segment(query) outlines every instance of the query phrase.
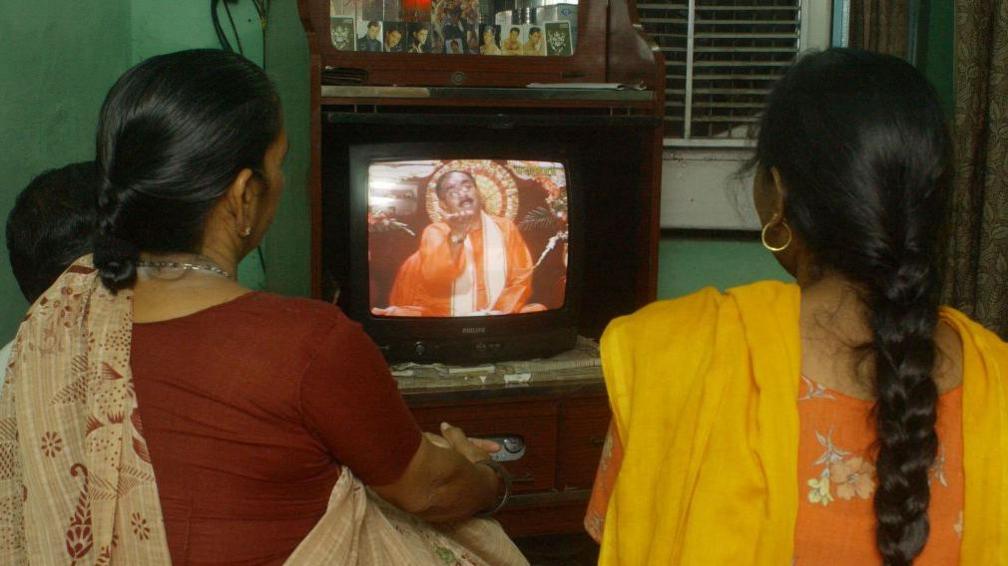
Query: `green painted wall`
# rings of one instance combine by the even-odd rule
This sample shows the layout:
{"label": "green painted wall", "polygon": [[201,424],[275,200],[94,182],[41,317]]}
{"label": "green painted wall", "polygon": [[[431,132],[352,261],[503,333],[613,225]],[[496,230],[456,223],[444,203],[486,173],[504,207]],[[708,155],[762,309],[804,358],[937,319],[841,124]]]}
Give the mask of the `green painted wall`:
{"label": "green painted wall", "polygon": [[658,298],[672,298],[688,294],[707,286],[712,286],[722,290],[750,282],[767,279],[794,281],[791,277],[762,246],[758,241],[723,238],[691,237],[666,237],[660,242]]}
{"label": "green painted wall", "polygon": [[[167,2],[155,0],[132,0],[131,29],[132,62],[137,63],[154,55],[195,48],[220,48],[210,17],[209,2]],[[235,4],[229,4],[246,56],[251,60],[262,64],[262,36],[258,19],[253,4],[248,0],[242,0]],[[222,1],[219,15],[227,36],[237,51],[237,47]]]}
{"label": "green painted wall", "polygon": [[297,3],[291,0],[274,1],[266,41],[265,68],[275,82],[284,105],[285,123],[290,147],[285,166],[286,186],[273,225],[263,246],[266,264],[267,286],[270,290],[287,295],[308,295],[310,291],[310,219],[307,188],[310,164],[310,94],[308,45],[297,11]]}
{"label": "green painted wall", "polygon": [[[50,0],[19,1],[0,0],[0,36],[4,50],[0,60],[0,158],[0,217],[4,224],[15,198],[33,177],[45,170],[71,162],[93,158],[95,125],[100,106],[108,89],[130,62],[130,3],[126,0],[78,0],[71,5],[64,1]],[[12,337],[27,307],[10,270],[5,240],[0,247],[0,344]]]}

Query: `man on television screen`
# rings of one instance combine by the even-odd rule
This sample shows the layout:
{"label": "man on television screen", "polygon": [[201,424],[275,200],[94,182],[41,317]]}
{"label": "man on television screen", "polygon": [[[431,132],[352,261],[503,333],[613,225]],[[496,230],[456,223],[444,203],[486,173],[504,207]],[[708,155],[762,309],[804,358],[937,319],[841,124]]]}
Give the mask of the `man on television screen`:
{"label": "man on television screen", "polygon": [[435,189],[442,210],[440,221],[432,223],[423,230],[418,251],[407,259],[397,273],[390,296],[390,309],[376,309],[376,314],[407,316],[467,316],[496,315],[545,310],[542,305],[526,304],[531,293],[533,264],[530,253],[517,227],[510,220],[485,213],[483,199],[472,173],[460,170],[445,172],[436,182]]}

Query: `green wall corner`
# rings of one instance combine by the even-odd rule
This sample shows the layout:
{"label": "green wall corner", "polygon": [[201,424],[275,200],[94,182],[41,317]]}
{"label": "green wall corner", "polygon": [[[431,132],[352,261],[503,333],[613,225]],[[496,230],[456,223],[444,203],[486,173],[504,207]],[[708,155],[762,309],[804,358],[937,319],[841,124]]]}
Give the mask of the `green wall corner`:
{"label": "green wall corner", "polygon": [[[220,48],[213,26],[208,2],[166,2],[154,0],[132,0],[130,31],[131,57],[132,63],[137,63],[155,55],[196,48]],[[246,0],[241,2],[227,4],[231,11],[246,57],[255,62],[262,64],[263,45],[261,27],[253,3]],[[227,37],[236,51],[238,47],[224,8],[222,1],[219,10],[219,19]]]}
{"label": "green wall corner", "polygon": [[263,246],[265,259],[267,289],[281,294],[306,296],[310,294],[310,281],[311,227],[308,188],[311,140],[310,129],[310,107],[309,56],[307,39],[298,14],[296,2],[275,2],[270,17],[265,49],[265,68],[277,86],[284,108],[284,116],[289,145],[289,149],[284,168],[286,186],[277,210],[276,217]]}
{"label": "green wall corner", "polygon": [[679,297],[694,292],[704,287],[712,286],[721,290],[760,280],[770,279],[792,282],[793,278],[777,263],[772,254],[765,250],[759,242],[750,239],[677,236],[679,237],[662,237],[659,248],[659,266],[658,299]]}
{"label": "green wall corner", "polygon": [[[0,219],[4,224],[16,197],[32,178],[45,170],[93,158],[95,127],[101,104],[109,87],[130,63],[130,3],[126,0],[80,0],[72,4],[53,0],[38,0],[31,2],[5,2],[0,27],[4,48],[0,63],[0,126],[0,177]],[[0,337],[0,345],[12,337],[28,306],[18,288],[10,268],[4,231],[0,230]]]}

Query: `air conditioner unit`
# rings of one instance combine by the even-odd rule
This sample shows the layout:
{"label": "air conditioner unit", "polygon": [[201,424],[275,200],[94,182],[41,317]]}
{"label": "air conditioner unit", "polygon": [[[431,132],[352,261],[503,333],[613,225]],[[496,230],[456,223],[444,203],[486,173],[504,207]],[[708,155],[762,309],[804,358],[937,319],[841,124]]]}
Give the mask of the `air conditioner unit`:
{"label": "air conditioner unit", "polygon": [[663,173],[662,227],[731,230],[759,229],[749,196],[750,176],[738,174],[751,155],[751,132],[774,82],[802,51],[829,47],[833,4],[831,0],[649,0],[636,5],[643,28],[653,36],[666,57],[666,149]]}

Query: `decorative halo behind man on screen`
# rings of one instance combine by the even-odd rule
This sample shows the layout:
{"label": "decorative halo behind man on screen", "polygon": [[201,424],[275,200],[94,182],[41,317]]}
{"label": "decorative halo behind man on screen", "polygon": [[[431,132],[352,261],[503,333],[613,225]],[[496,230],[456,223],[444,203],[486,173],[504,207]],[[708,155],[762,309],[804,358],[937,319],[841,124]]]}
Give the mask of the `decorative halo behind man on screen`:
{"label": "decorative halo behind man on screen", "polygon": [[503,212],[508,206],[488,207],[485,196],[472,172],[449,163],[432,177],[432,190],[428,192],[428,211],[433,222],[422,231],[418,250],[405,261],[397,272],[389,298],[390,308],[372,308],[373,314],[389,316],[427,316],[434,317],[496,315],[546,310],[543,305],[527,303],[532,291],[533,260],[520,231],[509,218],[488,213],[488,209],[498,208]]}

